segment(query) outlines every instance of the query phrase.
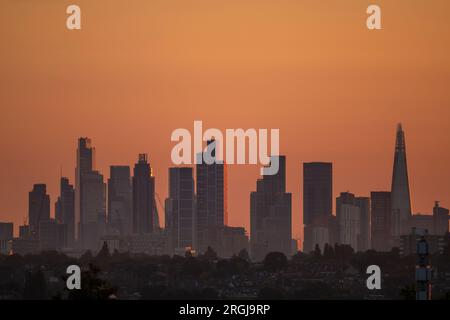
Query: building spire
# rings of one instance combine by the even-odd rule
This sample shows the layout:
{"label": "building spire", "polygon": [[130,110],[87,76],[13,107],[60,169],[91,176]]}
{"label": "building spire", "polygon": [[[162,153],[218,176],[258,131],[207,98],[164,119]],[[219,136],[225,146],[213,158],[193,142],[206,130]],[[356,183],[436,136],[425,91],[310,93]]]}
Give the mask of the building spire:
{"label": "building spire", "polygon": [[397,237],[407,231],[408,220],[411,215],[410,193],[407,167],[405,135],[400,122],[397,126],[396,139],[394,158],[391,193],[392,191],[392,202],[391,209],[392,207],[391,224],[391,235]]}

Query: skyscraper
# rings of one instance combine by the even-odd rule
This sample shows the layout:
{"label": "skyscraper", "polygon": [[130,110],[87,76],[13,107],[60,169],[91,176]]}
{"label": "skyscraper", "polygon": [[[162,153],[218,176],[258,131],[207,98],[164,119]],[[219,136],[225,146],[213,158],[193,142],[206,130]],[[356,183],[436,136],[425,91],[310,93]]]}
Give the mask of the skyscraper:
{"label": "skyscraper", "polygon": [[95,250],[99,249],[101,245],[100,238],[106,233],[106,186],[103,175],[96,171],[92,171],[82,175],[81,210],[82,215],[81,216],[80,228],[82,244],[82,247],[86,249]]}
{"label": "skyscraper", "polygon": [[193,173],[193,169],[188,167],[178,167],[174,168],[169,168],[169,195],[165,202],[166,216],[166,229],[169,235],[169,245],[171,253],[178,253],[183,254],[186,247],[196,248],[195,215],[195,195]]}
{"label": "skyscraper", "polygon": [[353,194],[348,192],[342,192],[338,198],[336,198],[336,216],[338,224],[339,243],[351,245],[355,251],[366,251],[370,245],[370,210],[369,206],[370,200],[366,197],[357,197]]}
{"label": "skyscraper", "polygon": [[149,162],[148,164],[147,154],[139,154],[138,161],[135,165],[134,170],[134,175],[132,179],[133,201],[133,233],[140,234],[149,233],[153,231],[154,222],[155,198],[155,181]]}
{"label": "skyscraper", "polygon": [[69,183],[69,179],[65,177],[61,177],[60,182],[60,194],[57,201],[55,205],[55,219],[57,223],[65,225],[67,244],[69,246],[73,246],[75,239],[75,192],[73,186]]}
{"label": "skyscraper", "polygon": [[314,249],[314,245],[312,239],[312,227],[316,220],[321,220],[332,215],[332,163],[320,162],[303,163],[303,213],[304,235],[304,240],[303,251],[308,252]]}
{"label": "skyscraper", "polygon": [[358,241],[360,234],[360,212],[359,208],[356,204],[356,202],[354,194],[347,192],[343,192],[336,200],[336,215],[338,223],[339,237],[339,243],[350,245],[356,252],[358,249]]}
{"label": "skyscraper", "polygon": [[[203,161],[196,165],[196,179],[197,201],[197,216],[198,248],[199,252],[204,252],[211,243],[208,233],[214,232],[214,227],[222,227],[227,224],[227,195],[226,172],[226,166],[222,163],[216,163],[208,164]],[[215,154],[215,141],[211,140],[207,142],[208,151],[214,158]],[[204,158],[204,153],[196,156]]]}
{"label": "skyscraper", "polygon": [[406,154],[405,136],[401,124],[398,124],[396,136],[392,181],[391,194],[391,236],[397,244],[400,235],[410,233],[407,229],[408,221],[411,216],[411,209],[410,194],[408,176]]}
{"label": "skyscraper", "polygon": [[440,208],[439,201],[435,201],[435,205],[433,208],[433,229],[432,231],[434,235],[443,235],[449,232],[449,209],[441,207]]}
{"label": "skyscraper", "polygon": [[29,192],[29,209],[28,216],[29,220],[30,232],[32,237],[38,239],[39,233],[39,225],[41,221],[50,220],[50,198],[46,191],[46,184],[34,184],[32,191]]}
{"label": "skyscraper", "polygon": [[377,251],[388,251],[391,249],[390,234],[391,200],[391,192],[385,191],[381,191],[377,192],[371,192],[371,248]]}
{"label": "skyscraper", "polygon": [[96,250],[99,245],[99,240],[105,232],[106,222],[106,186],[104,182],[103,175],[94,170],[94,156],[95,150],[91,145],[91,140],[88,138],[79,138],[78,142],[77,157],[77,164],[75,172],[75,236],[81,247],[85,249]]}
{"label": "skyscraper", "polygon": [[263,260],[266,254],[272,251],[277,251],[282,252],[287,256],[291,256],[292,232],[292,197],[291,193],[286,193],[285,181],[286,181],[286,156],[279,156],[279,169],[277,174],[273,175],[266,175],[257,180],[257,187],[256,192],[252,192],[250,198],[250,223],[251,227],[250,248],[252,257],[257,260]]}
{"label": "skyscraper", "polygon": [[121,235],[128,235],[132,233],[132,190],[130,174],[130,166],[110,166],[110,177],[108,180],[108,225],[113,231],[118,233]]}
{"label": "skyscraper", "polygon": [[370,201],[370,197],[355,197],[355,203],[358,207],[360,211],[360,235],[358,241],[358,246],[357,250],[361,251],[365,251],[370,249],[371,230],[370,229],[371,220]]}
{"label": "skyscraper", "polygon": [[75,181],[75,239],[79,241],[80,235],[80,225],[82,217],[82,178],[83,174],[89,173],[93,170],[94,160],[94,155],[95,151],[93,147],[91,147],[91,140],[88,138],[79,138],[76,158]]}

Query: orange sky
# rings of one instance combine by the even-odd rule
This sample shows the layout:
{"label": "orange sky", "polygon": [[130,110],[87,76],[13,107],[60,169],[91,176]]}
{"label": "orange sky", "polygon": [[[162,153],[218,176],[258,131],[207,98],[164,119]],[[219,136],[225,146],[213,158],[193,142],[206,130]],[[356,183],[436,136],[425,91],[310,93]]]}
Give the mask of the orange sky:
{"label": "orange sky", "polygon": [[[301,237],[301,163],[307,161],[333,161],[334,192],[348,191],[367,196],[371,190],[390,190],[396,122],[401,121],[405,128],[413,211],[429,213],[435,200],[441,200],[443,206],[450,207],[450,107],[450,25],[448,0],[398,0],[394,1],[332,0],[95,0],[0,0],[0,221],[14,221],[17,227],[27,215],[28,195],[33,183],[47,183],[53,205],[57,195],[60,169],[73,181],[76,143],[78,136],[89,136],[97,150],[97,168],[108,177],[110,164],[134,164],[138,153],[148,153],[157,180],[157,191],[163,200],[167,193],[167,169],[170,165],[170,133],[177,128],[192,128],[194,120],[202,120],[205,127],[230,128],[280,128],[281,153],[287,154],[287,188],[293,195],[293,235]],[[259,166],[230,166],[229,171],[229,224],[249,226],[249,194],[255,187]],[[382,7],[382,31],[368,31],[365,26],[366,7],[374,2]],[[82,12],[82,31],[69,31],[65,28],[66,6],[73,3],[80,5]]]}

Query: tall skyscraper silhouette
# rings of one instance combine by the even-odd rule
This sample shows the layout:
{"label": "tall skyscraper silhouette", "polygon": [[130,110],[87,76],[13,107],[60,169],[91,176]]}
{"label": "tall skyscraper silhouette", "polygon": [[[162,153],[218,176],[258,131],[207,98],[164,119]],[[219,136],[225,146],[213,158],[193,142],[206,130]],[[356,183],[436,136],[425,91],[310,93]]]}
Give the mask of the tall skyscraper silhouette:
{"label": "tall skyscraper silhouette", "polygon": [[132,233],[132,190],[130,174],[130,166],[110,166],[110,177],[108,180],[108,225],[112,232],[122,235],[128,235]]}
{"label": "tall skyscraper silhouette", "polygon": [[88,138],[80,138],[78,142],[77,157],[77,165],[75,175],[76,180],[75,195],[75,226],[77,229],[74,234],[78,237],[81,248],[95,250],[99,248],[99,239],[104,235],[106,226],[106,187],[103,176],[98,171],[94,171],[94,154],[95,150],[91,146],[91,140]]}
{"label": "tall skyscraper silhouette", "polygon": [[308,252],[314,249],[314,245],[312,238],[312,227],[317,220],[321,220],[332,215],[332,163],[320,162],[303,163],[303,213],[304,235],[304,240],[303,251]]}
{"label": "tall skyscraper silhouette", "polygon": [[286,193],[286,156],[279,156],[279,170],[277,174],[273,175],[266,175],[257,180],[257,191],[250,194],[250,223],[251,227],[250,248],[252,257],[257,260],[263,260],[266,254],[272,251],[277,251],[282,252],[289,257],[291,255],[292,233],[292,197],[291,193]]}
{"label": "tall skyscraper silhouette", "polygon": [[196,212],[195,201],[195,195],[193,173],[193,169],[189,167],[178,167],[174,168],[169,168],[169,195],[165,202],[166,226],[169,236],[169,245],[171,253],[183,254],[186,247],[196,248],[195,216]]}
{"label": "tall skyscraper silhouette", "polygon": [[391,192],[385,191],[378,191],[376,192],[371,192],[371,248],[377,251],[388,251],[391,249],[390,236],[390,229],[391,207]]}
{"label": "tall skyscraper silhouette", "polygon": [[91,140],[88,138],[79,138],[78,143],[76,159],[75,180],[75,237],[78,241],[80,237],[80,228],[82,213],[82,178],[83,174],[89,173],[93,170],[95,149],[91,147]]}
{"label": "tall skyscraper silhouette", "polygon": [[82,175],[82,191],[81,196],[82,200],[81,207],[82,212],[80,229],[83,247],[87,249],[94,250],[99,249],[101,245],[100,238],[105,234],[106,230],[106,185],[104,182],[104,177],[97,171],[93,171]]}
{"label": "tall skyscraper silhouette", "polygon": [[[204,252],[211,243],[209,233],[214,233],[216,227],[222,227],[227,224],[228,220],[227,211],[227,196],[226,167],[224,163],[218,163],[208,164],[204,161],[196,165],[196,179],[197,201],[197,216],[198,248],[199,252]],[[215,146],[216,144],[214,140],[207,141],[207,150],[212,157],[215,157]],[[196,156],[205,159],[205,154],[203,153]]]}
{"label": "tall skyscraper silhouette", "polygon": [[58,224],[64,224],[66,233],[67,245],[71,247],[74,245],[75,237],[75,193],[73,185],[69,184],[69,179],[65,177],[61,177],[60,182],[60,194],[56,203],[55,208],[55,219]]}
{"label": "tall skyscraper silhouette", "polygon": [[408,175],[406,155],[406,149],[405,136],[401,124],[398,124],[396,136],[396,140],[394,157],[392,181],[391,194],[391,219],[390,223],[392,240],[396,243],[400,235],[407,234],[410,230],[406,230],[408,223],[408,221],[411,217],[411,208],[409,184]]}
{"label": "tall skyscraper silhouette", "polygon": [[32,191],[29,192],[29,209],[28,213],[29,225],[30,229],[29,230],[30,234],[33,238],[38,239],[39,233],[39,228],[40,222],[45,221],[50,219],[50,198],[46,191],[46,184],[34,184]]}
{"label": "tall skyscraper silhouette", "polygon": [[134,175],[132,179],[133,193],[133,233],[138,234],[152,233],[154,224],[155,196],[155,180],[149,163],[148,162],[147,154],[139,154],[138,161],[135,165],[134,170]]}

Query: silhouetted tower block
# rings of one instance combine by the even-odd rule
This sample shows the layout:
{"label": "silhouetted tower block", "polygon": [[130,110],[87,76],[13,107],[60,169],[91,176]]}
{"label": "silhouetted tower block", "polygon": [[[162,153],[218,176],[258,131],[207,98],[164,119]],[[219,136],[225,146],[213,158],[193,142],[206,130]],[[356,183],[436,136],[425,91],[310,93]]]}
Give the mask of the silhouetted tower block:
{"label": "silhouetted tower block", "polygon": [[60,183],[60,194],[57,201],[55,205],[55,217],[56,223],[65,225],[67,245],[71,247],[74,245],[75,235],[75,191],[73,185],[69,184],[69,179],[61,176]]}
{"label": "silhouetted tower block", "polygon": [[83,217],[82,206],[83,201],[82,197],[83,179],[83,175],[88,174],[93,170],[95,159],[95,149],[91,145],[91,139],[86,137],[78,139],[78,144],[76,156],[75,183],[75,229],[74,236],[77,241],[80,237],[80,225],[82,222]]}
{"label": "silhouetted tower block", "polygon": [[[226,165],[223,163],[216,163],[209,164],[205,162],[205,153],[195,155],[202,161],[196,165],[196,180],[197,202],[197,234],[198,248],[199,252],[204,252],[211,243],[208,234],[216,227],[220,228],[228,224],[227,205],[227,188]],[[207,151],[215,158],[215,139],[207,141]]]}
{"label": "silhouetted tower block", "polygon": [[183,253],[187,247],[196,249],[195,214],[195,193],[194,186],[193,169],[188,167],[178,167],[174,168],[169,168],[169,196],[166,200],[165,204],[166,224],[166,228],[169,234],[170,248],[171,253]]}
{"label": "silhouetted tower block", "polygon": [[377,192],[371,192],[371,248],[377,251],[391,251],[390,240],[390,229],[391,207],[391,192],[387,191],[379,191]]}
{"label": "silhouetted tower block", "polygon": [[262,178],[257,180],[257,186],[256,191],[251,193],[250,200],[250,225],[251,229],[250,248],[252,257],[257,260],[263,260],[266,254],[272,251],[277,251],[282,252],[287,256],[291,256],[292,234],[292,194],[285,192],[286,170],[286,156],[279,156],[279,170],[277,174],[273,175],[264,175]]}
{"label": "silhouetted tower block", "polygon": [[439,203],[437,200],[433,209],[433,234],[438,235],[444,235],[449,232],[449,210],[446,208],[440,207]]}
{"label": "silhouetted tower block", "polygon": [[155,180],[149,163],[147,158],[147,154],[139,154],[138,161],[135,165],[134,170],[134,175],[132,179],[133,195],[133,233],[138,234],[152,233],[154,224],[155,197]]}
{"label": "silhouetted tower block", "polygon": [[50,198],[46,191],[46,184],[34,184],[32,191],[29,192],[29,209],[28,216],[29,220],[30,232],[32,237],[38,239],[39,233],[39,225],[41,221],[45,221],[50,219]]}
{"label": "silhouetted tower block", "polygon": [[304,242],[303,249],[306,253],[314,249],[312,228],[315,221],[320,221],[332,216],[332,163],[320,162],[303,163],[303,212],[304,236]]}
{"label": "silhouetted tower block", "polygon": [[398,124],[396,136],[396,141],[394,158],[392,182],[391,193],[391,222],[390,220],[391,234],[395,245],[400,235],[408,233],[408,221],[411,216],[411,208],[409,184],[408,175],[406,155],[406,149],[405,136],[401,124]]}
{"label": "silhouetted tower block", "polygon": [[132,234],[132,187],[130,173],[130,166],[110,166],[110,177],[108,180],[108,222],[109,228],[123,236]]}

